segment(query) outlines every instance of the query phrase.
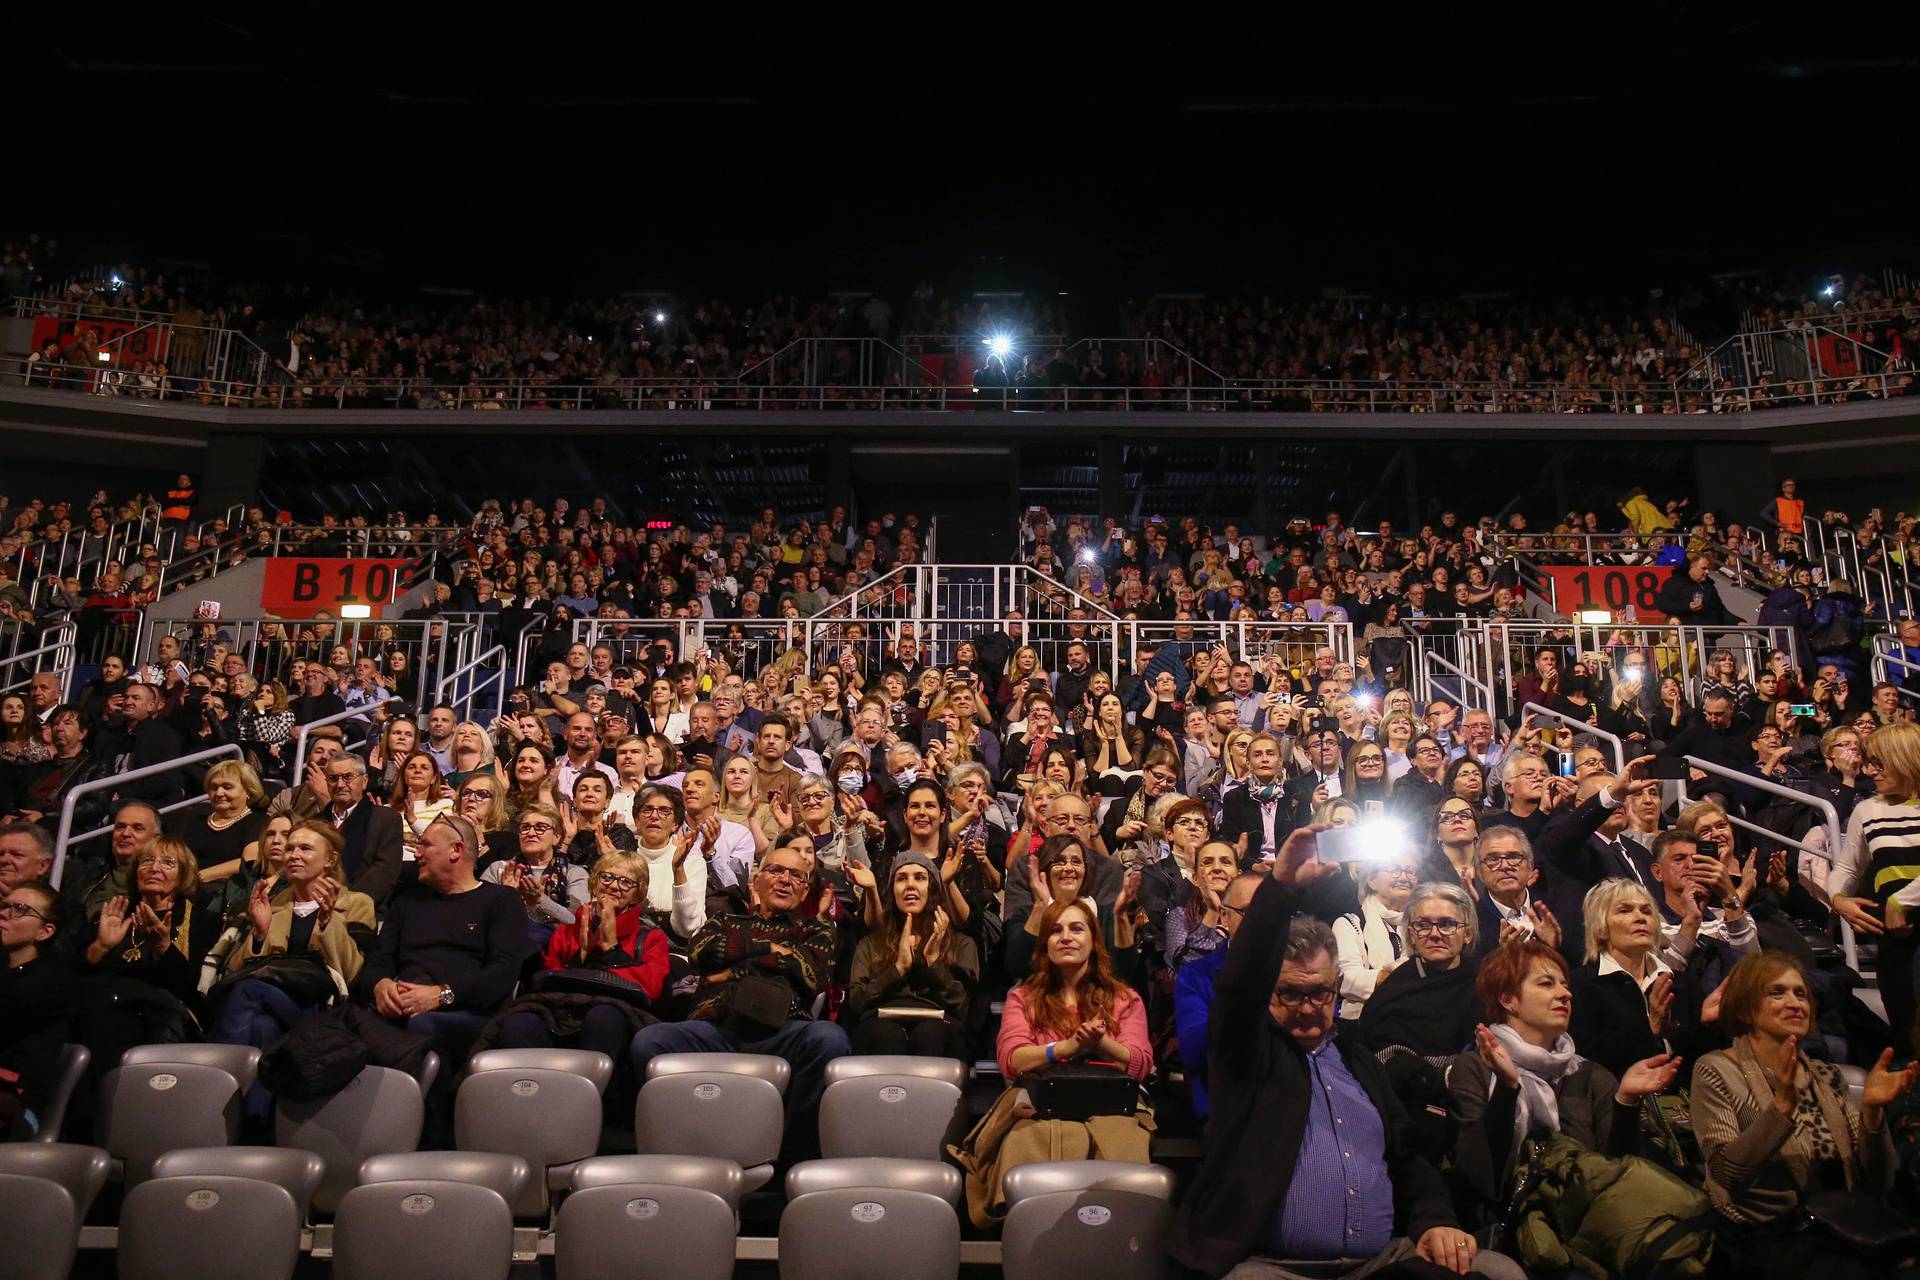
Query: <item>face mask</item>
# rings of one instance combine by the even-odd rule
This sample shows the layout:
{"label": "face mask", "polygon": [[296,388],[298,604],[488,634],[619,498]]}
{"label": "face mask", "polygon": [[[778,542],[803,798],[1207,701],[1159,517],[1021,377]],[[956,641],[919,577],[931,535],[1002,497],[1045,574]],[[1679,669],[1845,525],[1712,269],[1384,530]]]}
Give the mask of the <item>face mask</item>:
{"label": "face mask", "polygon": [[841,791],[850,794],[856,794],[863,790],[865,782],[864,776],[857,772],[843,772],[836,777]]}
{"label": "face mask", "polygon": [[896,771],[891,775],[898,786],[904,788],[910,785],[917,780],[918,772],[914,767]]}

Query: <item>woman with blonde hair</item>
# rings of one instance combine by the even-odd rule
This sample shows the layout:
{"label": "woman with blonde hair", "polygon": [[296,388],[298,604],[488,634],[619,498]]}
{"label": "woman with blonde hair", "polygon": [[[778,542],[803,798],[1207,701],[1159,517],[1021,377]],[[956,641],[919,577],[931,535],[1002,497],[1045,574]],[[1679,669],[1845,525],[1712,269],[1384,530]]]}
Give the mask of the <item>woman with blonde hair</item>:
{"label": "woman with blonde hair", "polygon": [[496,758],[494,743],[485,726],[475,721],[463,721],[455,725],[449,757],[452,769],[446,774],[446,783],[457,790],[469,777],[481,772],[491,772]]}
{"label": "woman with blonde hair", "polygon": [[1024,694],[1031,691],[1033,680],[1045,682],[1046,676],[1038,650],[1031,645],[1023,644],[1016,648],[1010,657],[1007,672],[992,699],[992,705],[1005,713],[1010,721],[1015,718],[1012,709]]}
{"label": "woman with blonde hair", "polygon": [[1406,711],[1394,710],[1388,712],[1381,721],[1375,736],[1377,741],[1384,747],[1386,755],[1386,776],[1389,783],[1397,780],[1412,768],[1407,753],[1408,746],[1419,731],[1419,726],[1412,715]]}
{"label": "woman with blonde hair", "polygon": [[237,760],[221,760],[208,769],[203,786],[210,805],[208,812],[188,825],[181,837],[193,851],[199,864],[208,868],[198,876],[201,882],[217,882],[244,870],[246,849],[257,841],[266,825],[268,800],[258,775],[249,765]]}
{"label": "woman with blonde hair", "polygon": [[1890,1026],[1909,1029],[1915,1025],[1916,916],[1920,916],[1920,814],[1920,726],[1909,722],[1884,725],[1865,740],[1862,752],[1878,794],[1855,803],[1827,882],[1834,909],[1857,931],[1876,937],[1880,948],[1877,968]]}
{"label": "woman with blonde hair", "polygon": [[193,898],[200,885],[199,865],[190,847],[180,840],[160,835],[135,854],[128,873],[133,895],[112,897],[103,905],[93,938],[81,959],[82,972],[138,979],[169,994],[198,1016],[204,1008],[199,991],[201,963],[220,935],[223,923],[218,911],[202,910]]}
{"label": "woman with blonde hair", "polygon": [[1586,960],[1571,976],[1574,1012],[1571,1034],[1590,1056],[1618,1076],[1634,1063],[1667,1051],[1669,1034],[1675,1029],[1675,971],[1663,954],[1661,910],[1646,888],[1633,879],[1615,878],[1603,881],[1588,892],[1582,902]]}

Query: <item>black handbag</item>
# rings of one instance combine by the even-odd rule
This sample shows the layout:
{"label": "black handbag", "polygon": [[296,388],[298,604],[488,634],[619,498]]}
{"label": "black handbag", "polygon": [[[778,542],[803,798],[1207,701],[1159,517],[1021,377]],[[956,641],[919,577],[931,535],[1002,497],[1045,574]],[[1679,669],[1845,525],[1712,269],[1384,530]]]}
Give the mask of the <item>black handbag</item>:
{"label": "black handbag", "polygon": [[290,952],[263,956],[224,976],[208,994],[211,1001],[240,981],[254,980],[267,982],[277,987],[303,1007],[314,1008],[328,1003],[339,992],[332,974],[323,960],[313,953]]}
{"label": "black handbag", "polygon": [[577,994],[617,999],[641,1008],[649,1007],[651,1002],[644,988],[637,983],[611,970],[583,968],[569,968],[556,970],[543,970],[533,975],[528,988],[531,994]]}
{"label": "black handbag", "polygon": [[1028,1073],[1021,1081],[1039,1119],[1084,1121],[1097,1116],[1132,1116],[1139,1109],[1140,1085],[1120,1066],[1095,1062],[1061,1062]]}
{"label": "black handbag", "polygon": [[1864,1259],[1896,1262],[1912,1255],[1920,1246],[1920,1228],[1909,1218],[1897,1212],[1882,1198],[1858,1191],[1832,1190],[1809,1197],[1803,1207],[1816,1228],[1834,1237],[1852,1253]]}
{"label": "black handbag", "polygon": [[763,1039],[776,1033],[788,1020],[793,1008],[794,989],[783,979],[753,973],[735,981],[730,992],[726,1027],[740,1038],[749,1041]]}

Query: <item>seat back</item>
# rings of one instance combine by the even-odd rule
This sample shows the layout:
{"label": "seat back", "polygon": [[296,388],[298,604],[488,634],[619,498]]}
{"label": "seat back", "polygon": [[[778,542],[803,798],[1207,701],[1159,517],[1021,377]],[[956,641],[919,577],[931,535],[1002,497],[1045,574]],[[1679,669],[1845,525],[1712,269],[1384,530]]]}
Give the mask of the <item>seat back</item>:
{"label": "seat back", "polygon": [[404,1180],[357,1186],[341,1198],[334,1224],[332,1280],[388,1280],[400,1273],[412,1280],[507,1280],[513,1259],[513,1220],[507,1201],[491,1188],[470,1183],[429,1180]]}
{"label": "seat back", "polygon": [[970,1065],[955,1058],[881,1054],[877,1055],[849,1055],[834,1059],[827,1064],[825,1079],[829,1086],[841,1080],[874,1075],[898,1076],[905,1075],[945,1081],[964,1091],[970,1076]]}
{"label": "seat back", "polygon": [[460,1084],[455,1103],[455,1143],[462,1151],[487,1151],[522,1156],[534,1175],[512,1206],[516,1217],[544,1214],[548,1204],[546,1170],[595,1155],[603,1120],[600,1093],[589,1078],[567,1071],[536,1067],[486,1071],[467,1076]]}
{"label": "seat back", "polygon": [[325,1161],[316,1153],[296,1148],[247,1146],[179,1149],[165,1153],[154,1163],[153,1178],[225,1176],[272,1183],[284,1189],[293,1200],[303,1224],[307,1219],[311,1202],[325,1172]]}
{"label": "seat back", "polygon": [[[69,1043],[63,1045],[56,1063],[55,1077],[45,1108],[39,1116],[39,1124],[34,1140],[40,1143],[58,1143],[67,1110],[91,1063],[91,1052],[86,1046]],[[86,1216],[83,1208],[80,1216]]]}
{"label": "seat back", "polygon": [[0,1144],[0,1174],[30,1177],[58,1183],[67,1191],[73,1202],[79,1221],[84,1222],[92,1203],[110,1175],[112,1160],[108,1152],[97,1147],[76,1144],[35,1142]]}
{"label": "seat back", "polygon": [[454,1182],[484,1187],[496,1193],[510,1206],[524,1193],[526,1183],[533,1174],[528,1162],[520,1156],[486,1152],[446,1151],[398,1153],[371,1157],[359,1167],[357,1181],[360,1186],[403,1181],[431,1181]]}
{"label": "seat back", "polygon": [[603,1156],[579,1162],[572,1170],[571,1188],[575,1193],[603,1186],[650,1184],[690,1187],[716,1194],[737,1214],[743,1191],[743,1175],[741,1167],[733,1161],[707,1157],[668,1154]]}
{"label": "seat back", "polygon": [[311,1102],[277,1101],[275,1111],[275,1142],[282,1147],[294,1147],[317,1154],[324,1162],[323,1178],[312,1198],[312,1208],[331,1214],[341,1197],[356,1184],[360,1165],[371,1156],[417,1149],[424,1121],[422,1087],[407,1073],[371,1064],[343,1089],[329,1098]]}
{"label": "seat back", "polygon": [[962,1089],[949,1081],[921,1075],[860,1074],[829,1083],[822,1098],[819,1117],[821,1152],[828,1157],[880,1156],[922,1160],[942,1160],[947,1144],[964,1138],[966,1119]]}
{"label": "seat back", "polygon": [[302,1219],[293,1197],[279,1184],[242,1177],[192,1175],[154,1178],[130,1190],[120,1213],[117,1249],[120,1280],[173,1280],[189,1275],[198,1280],[290,1280],[298,1261]]}
{"label": "seat back", "polygon": [[0,1222],[12,1224],[0,1257],[0,1276],[8,1280],[65,1280],[72,1270],[76,1255],[81,1217],[70,1194],[62,1185],[49,1179],[14,1173],[0,1173]]}
{"label": "seat back", "polygon": [[120,1065],[125,1066],[155,1063],[191,1063],[215,1067],[224,1070],[235,1079],[242,1094],[251,1089],[257,1079],[261,1050],[253,1046],[218,1043],[162,1043],[133,1046],[123,1053]]}
{"label": "seat back", "polygon": [[791,1066],[786,1059],[770,1054],[716,1052],[663,1053],[650,1059],[647,1069],[647,1080],[678,1074],[718,1073],[758,1077],[772,1083],[783,1097],[791,1080]]}
{"label": "seat back", "polygon": [[570,1194],[562,1203],[556,1218],[554,1265],[557,1280],[627,1280],[635,1274],[635,1259],[672,1260],[667,1270],[678,1280],[729,1280],[735,1268],[735,1209],[710,1190],[662,1183],[602,1184]]}
{"label": "seat back", "polygon": [[635,1143],[642,1153],[701,1155],[730,1160],[748,1170],[771,1165],[779,1153],[785,1121],[781,1092],[764,1077],[718,1072],[677,1072],[651,1077],[639,1093],[635,1117]]}
{"label": "seat back", "polygon": [[154,1161],[171,1149],[230,1145],[237,1135],[241,1113],[241,1094],[234,1077],[223,1068],[189,1063],[154,1062],[122,1066],[109,1072],[102,1084],[99,1144],[124,1164],[124,1178],[129,1186],[149,1178]]}
{"label": "seat back", "polygon": [[[1158,1280],[1164,1273],[1164,1234],[1171,1214],[1172,1172],[1161,1167],[1101,1161],[1069,1161],[1020,1166],[1008,1173],[1007,1186],[1009,1209],[1002,1233],[1002,1266],[1007,1280],[1036,1280],[1058,1276],[1060,1267],[1107,1280]],[[1029,1169],[1037,1171],[1022,1180],[1015,1196],[1015,1175]]]}
{"label": "seat back", "polygon": [[789,1169],[786,1180],[786,1193],[789,1200],[826,1190],[891,1187],[936,1195],[956,1206],[964,1190],[964,1179],[956,1167],[936,1160],[876,1158],[832,1158],[802,1162]]}
{"label": "seat back", "polygon": [[526,1049],[490,1049],[474,1055],[468,1060],[467,1073],[471,1075],[489,1071],[540,1068],[580,1075],[592,1081],[597,1091],[603,1094],[611,1081],[615,1067],[613,1060],[606,1055],[595,1051],[565,1048],[530,1048]]}
{"label": "seat back", "polygon": [[[866,1187],[814,1192],[789,1201],[779,1226],[779,1273],[783,1280],[953,1280],[959,1269],[960,1226],[954,1206],[937,1196],[910,1190]],[[1096,1273],[1075,1270],[1064,1274],[1087,1275]]]}

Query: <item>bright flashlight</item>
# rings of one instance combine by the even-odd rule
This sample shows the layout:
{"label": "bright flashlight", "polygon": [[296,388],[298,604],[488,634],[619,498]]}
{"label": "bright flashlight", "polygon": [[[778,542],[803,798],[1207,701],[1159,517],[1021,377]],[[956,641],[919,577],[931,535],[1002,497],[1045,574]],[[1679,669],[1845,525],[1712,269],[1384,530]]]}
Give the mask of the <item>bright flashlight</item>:
{"label": "bright flashlight", "polygon": [[657,311],[655,314],[655,321],[659,324],[664,324],[667,318],[665,311]]}
{"label": "bright flashlight", "polygon": [[1002,357],[1006,356],[1011,350],[1011,341],[1006,335],[995,335],[985,340],[985,344],[989,347],[991,354]]}
{"label": "bright flashlight", "polygon": [[1829,297],[1833,296],[1835,292],[1835,287],[1830,284],[1823,289],[1823,294]]}

